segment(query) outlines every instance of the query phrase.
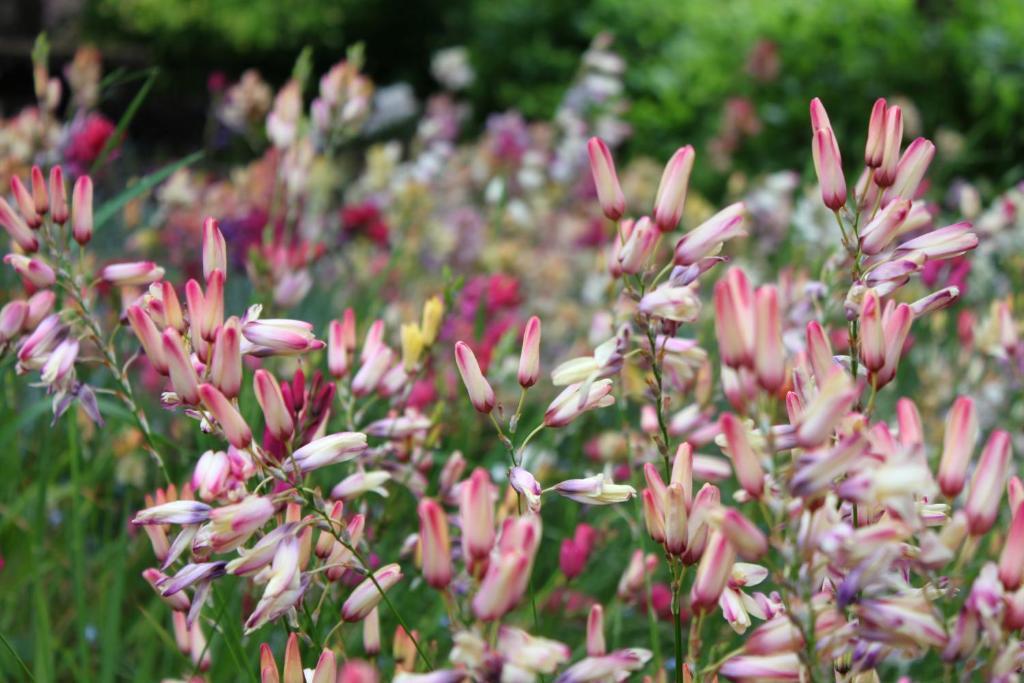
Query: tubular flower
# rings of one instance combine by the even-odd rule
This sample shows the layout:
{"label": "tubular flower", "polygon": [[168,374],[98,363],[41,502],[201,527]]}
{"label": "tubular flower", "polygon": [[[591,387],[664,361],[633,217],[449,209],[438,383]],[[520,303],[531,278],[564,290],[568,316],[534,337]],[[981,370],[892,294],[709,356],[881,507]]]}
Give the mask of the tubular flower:
{"label": "tubular flower", "polygon": [[367,578],[356,587],[342,606],[341,615],[343,620],[348,622],[359,621],[365,618],[379,603],[383,597],[383,593],[390,589],[400,581],[403,575],[398,564],[389,564],[379,569],[373,573],[373,579]]}
{"label": "tubular flower", "polygon": [[476,410],[482,413],[490,413],[495,404],[495,393],[481,371],[475,355],[466,343],[460,341],[455,344],[455,353],[456,363],[472,404]]}
{"label": "tubular flower", "polygon": [[666,165],[657,190],[653,215],[655,224],[661,232],[670,232],[676,228],[682,216],[688,189],[690,175],[693,167],[695,155],[694,148],[688,145],[677,150]]}
{"label": "tubular flower", "polygon": [[583,383],[578,383],[570,385],[557,396],[548,407],[544,417],[544,424],[549,427],[563,427],[585,412],[597,408],[607,407],[614,404],[615,398],[611,394],[612,388],[612,379],[602,379],[589,384]]}
{"label": "tubular flower", "polygon": [[422,570],[427,583],[437,589],[444,589],[451,581],[452,567],[447,518],[443,510],[435,501],[425,498],[419,502],[418,511],[420,523],[420,548],[422,560]]}
{"label": "tubular flower", "polygon": [[607,505],[626,501],[635,497],[636,491],[632,486],[614,483],[608,480],[604,474],[598,474],[587,478],[566,480],[554,486],[553,490],[560,495],[580,503],[592,505]]}
{"label": "tubular flower", "polygon": [[604,141],[595,137],[589,140],[587,146],[591,169],[600,204],[603,211],[610,220],[618,220],[626,211],[626,201],[618,179],[611,153]]}

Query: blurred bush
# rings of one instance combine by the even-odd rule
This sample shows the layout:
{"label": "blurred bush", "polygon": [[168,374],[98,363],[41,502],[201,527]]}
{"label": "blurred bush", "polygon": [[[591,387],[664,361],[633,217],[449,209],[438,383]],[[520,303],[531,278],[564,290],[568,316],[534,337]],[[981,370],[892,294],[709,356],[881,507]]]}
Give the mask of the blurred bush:
{"label": "blurred bush", "polygon": [[378,81],[407,80],[422,94],[434,88],[429,75],[429,55],[439,48],[460,44],[469,47],[479,77],[471,94],[478,120],[492,111],[516,108],[529,117],[550,117],[577,67],[579,55],[597,32],[611,30],[616,36],[616,48],[630,63],[626,82],[633,105],[628,118],[636,130],[627,152],[667,157],[680,142],[692,142],[715,163],[699,165],[705,175],[696,181],[706,189],[721,188],[729,171],[755,167],[804,167],[808,136],[806,100],[819,95],[829,106],[837,133],[849,143],[862,134],[870,103],[878,96],[907,98],[919,114],[908,132],[932,135],[940,142],[940,179],[957,172],[984,175],[1011,168],[998,182],[1005,183],[1022,174],[1024,109],[1024,4],[1017,0],[861,0],[839,3],[828,0],[730,0],[681,2],[677,0],[549,0],[428,0],[412,3],[395,0],[311,0],[300,3],[259,0],[204,2],[189,0],[89,0],[86,32],[102,46],[106,39],[141,41],[156,62],[194,69],[240,71],[243,66],[258,66],[272,78],[286,74],[298,50],[309,43],[325,66],[337,58],[347,44],[361,40],[367,43],[367,69]]}

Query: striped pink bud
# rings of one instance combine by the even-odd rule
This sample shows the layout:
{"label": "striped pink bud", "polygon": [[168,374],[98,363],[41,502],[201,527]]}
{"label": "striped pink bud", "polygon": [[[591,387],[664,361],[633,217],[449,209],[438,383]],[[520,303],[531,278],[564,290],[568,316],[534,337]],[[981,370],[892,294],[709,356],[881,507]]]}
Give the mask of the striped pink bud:
{"label": "striped pink bud", "polygon": [[22,216],[27,224],[33,229],[38,229],[42,223],[42,217],[37,213],[34,200],[31,193],[18,176],[15,175],[11,177],[11,188],[15,201]]}
{"label": "striped pink bud", "polygon": [[1024,506],[1018,505],[1014,510],[1010,527],[1005,540],[999,559],[998,572],[999,578],[1006,590],[1015,591],[1020,587],[1024,576]]}
{"label": "striped pink bud", "polygon": [[520,360],[517,378],[520,385],[524,388],[529,388],[537,382],[540,370],[540,357],[539,353],[541,334],[541,320],[536,316],[532,316],[528,321],[524,330]]}
{"label": "striped pink bud", "polygon": [[586,648],[587,654],[592,657],[601,656],[607,653],[604,632],[603,607],[599,604],[595,603],[592,607],[588,615],[587,625]]}
{"label": "striped pink bud", "polygon": [[883,204],[887,204],[891,201],[899,197],[912,200],[916,198],[921,183],[935,154],[936,147],[931,141],[919,137],[910,144],[900,158],[896,167],[892,184],[886,191],[883,197]]}
{"label": "striped pink bud", "polygon": [[942,493],[951,499],[956,497],[963,490],[970,461],[979,432],[979,424],[973,399],[961,395],[954,402],[947,417],[942,454],[937,476],[937,481]]}
{"label": "striped pink bud", "polygon": [[452,565],[447,516],[439,504],[431,499],[423,498],[418,505],[418,513],[420,524],[419,540],[423,575],[427,583],[436,589],[445,589],[450,582],[452,575]]}
{"label": "striped pink bud", "polygon": [[910,304],[911,310],[916,318],[929,313],[947,308],[959,299],[960,291],[958,287],[954,286],[949,286],[917,300]]}
{"label": "striped pink bud", "polygon": [[210,365],[210,374],[211,382],[228,398],[236,398],[240,392],[242,381],[242,362],[240,348],[241,335],[240,330],[240,320],[232,315],[218,330],[213,344]]}
{"label": "striped pink bud", "polygon": [[617,250],[614,256],[616,262],[613,266],[612,273],[616,277],[624,273],[635,274],[642,272],[656,245],[660,234],[657,228],[648,217],[642,217],[630,226],[626,231],[625,241],[620,246],[617,235],[616,240]]}
{"label": "striped pink bud", "polygon": [[730,413],[724,413],[719,421],[726,444],[726,448],[733,464],[733,468],[741,487],[754,498],[760,497],[763,491],[764,483],[764,474],[759,457],[750,443],[746,428],[736,416]]}
{"label": "striped pink bud", "polygon": [[602,379],[591,383],[583,382],[570,385],[557,396],[548,407],[544,416],[544,424],[549,427],[564,427],[570,423],[585,412],[598,408],[607,407],[614,404],[615,399],[611,392],[613,388],[612,379]]}
{"label": "striped pink bud", "polygon": [[219,497],[226,492],[226,485],[231,474],[231,460],[224,451],[207,450],[199,459],[196,464],[191,481],[192,488],[202,500],[211,500]]}
{"label": "striped pink bud", "polygon": [[728,270],[726,276],[714,285],[715,326],[722,362],[729,367],[752,367],[754,358],[755,328],[754,301],[751,287],[746,275],[742,269],[735,267]]}
{"label": "striped pink bud", "polygon": [[394,563],[382,567],[373,573],[373,580],[367,578],[356,587],[342,606],[341,613],[342,619],[347,622],[355,622],[364,619],[382,600],[383,594],[399,582],[403,576],[399,565]]}
{"label": "striped pink bud", "polygon": [[885,98],[879,98],[874,104],[870,117],[865,152],[865,165],[870,168],[876,168],[881,164],[884,150],[885,134],[884,136],[887,105]]}
{"label": "striped pink bud", "polygon": [[812,154],[824,204],[833,211],[837,211],[845,205],[847,197],[846,184],[842,169],[841,154],[833,131],[822,103],[818,98],[814,98],[810,105],[813,135],[812,142]]}
{"label": "striped pink bud", "polygon": [[262,368],[255,371],[253,384],[254,392],[263,413],[267,430],[279,441],[286,442],[294,432],[294,423],[291,413],[286,406],[280,386],[276,378],[269,372]]}
{"label": "striped pink bud", "polygon": [[193,405],[200,402],[198,377],[195,368],[185,350],[183,341],[177,331],[172,328],[166,328],[162,335],[162,342],[163,356],[166,363],[174,391],[182,402]]}
{"label": "striped pink bud", "polygon": [[[250,343],[261,349],[277,354],[289,354],[298,353],[322,347],[322,343],[317,341],[313,332],[313,324],[304,321],[288,319],[264,319],[249,321],[242,328],[242,334]],[[209,305],[209,289],[207,295],[207,305]]]}
{"label": "striped pink bud", "polygon": [[966,221],[962,221],[932,231],[921,236],[900,244],[896,251],[897,255],[912,253],[921,253],[930,260],[954,258],[974,249],[978,243],[977,234],[972,231],[972,224]]}
{"label": "striped pink bud", "polygon": [[493,488],[490,477],[486,470],[478,467],[473,472],[470,477],[459,486],[459,509],[462,534],[462,547],[464,556],[474,562],[486,560],[493,546],[495,537]]}
{"label": "striped pink bud", "polygon": [[645,524],[647,530],[652,539],[657,543],[664,543],[666,540],[665,517],[664,510],[664,502],[660,502],[654,491],[650,488],[646,488],[641,493]]}
{"label": "striped pink bud", "polygon": [[178,500],[149,507],[137,513],[132,520],[132,524],[137,525],[164,524],[183,524],[188,525],[201,523],[206,521],[210,518],[211,506],[197,501],[187,500]]}
{"label": "striped pink bud", "polygon": [[24,220],[7,202],[4,198],[0,197],[0,223],[14,242],[25,252],[32,253],[38,250],[39,243],[34,232]]}
{"label": "striped pink bud", "polygon": [[199,396],[203,404],[219,424],[228,442],[236,448],[241,449],[248,447],[252,440],[252,432],[238,411],[226,397],[213,384],[201,384],[198,389]]}
{"label": "striped pink bud", "polygon": [[882,306],[877,293],[873,289],[869,289],[865,292],[862,302],[859,320],[860,326],[860,347],[859,352],[860,358],[866,368],[873,373],[882,369],[885,363],[887,349],[884,327],[882,321]]}
{"label": "striped pink bud", "polygon": [[340,336],[345,349],[351,353],[355,351],[356,347],[356,322],[354,310],[350,307],[344,311],[341,322],[342,328]]}
{"label": "striped pink bud", "polygon": [[739,681],[791,681],[795,682],[805,680],[807,676],[807,672],[800,659],[799,655],[794,652],[785,652],[760,655],[741,655],[732,657],[726,660],[717,671],[720,675],[730,680]]}
{"label": "striped pink bud", "polygon": [[884,386],[894,378],[914,317],[912,310],[908,304],[890,301],[886,306],[883,315],[883,320],[886,352],[884,366],[877,372],[876,383],[878,387]]}
{"label": "striped pink bud", "polygon": [[779,312],[778,295],[775,286],[765,286],[757,289],[755,293],[755,332],[754,337],[757,341],[754,350],[754,369],[760,386],[770,393],[777,392],[785,382],[786,357],[782,342],[782,326]]}
{"label": "striped pink bud", "polygon": [[208,280],[212,272],[216,270],[227,273],[227,251],[225,239],[215,218],[209,217],[204,220],[202,231],[202,261],[204,278]]}
{"label": "striped pink bud", "polygon": [[163,278],[164,269],[150,261],[111,264],[101,269],[100,274],[101,279],[116,286],[130,286],[147,285]]}
{"label": "striped pink bud", "polygon": [[670,232],[677,227],[682,216],[688,189],[689,181],[695,158],[694,148],[689,144],[676,151],[666,165],[657,190],[653,217],[658,229],[662,232]]}
{"label": "striped pink bud", "polygon": [[893,106],[886,109],[884,124],[882,144],[882,155],[874,174],[874,183],[881,188],[887,188],[894,183],[898,171],[903,135],[903,125],[902,112],[899,106]]}
{"label": "striped pink bud", "polygon": [[20,335],[29,312],[29,306],[25,301],[19,300],[15,300],[4,305],[0,312],[0,344],[4,344]]}
{"label": "striped pink bud", "polygon": [[717,604],[731,574],[736,555],[734,548],[722,532],[714,529],[711,533],[697,569],[690,595],[691,609],[697,612],[708,612]]}
{"label": "striped pink bud", "polygon": [[126,316],[147,357],[158,373],[165,375],[169,372],[164,353],[161,334],[150,316],[138,305],[130,305],[126,311]]}
{"label": "striped pink bud", "polygon": [[687,508],[691,507],[692,499],[693,478],[694,470],[694,455],[692,446],[687,442],[683,442],[677,448],[673,461],[670,477],[670,483],[679,483],[683,488],[684,494],[684,498]]}
{"label": "striped pink bud", "polygon": [[813,319],[806,327],[806,335],[807,357],[816,380],[819,384],[824,382],[836,365],[832,348],[828,337],[820,323]]}
{"label": "striped pink bud", "polygon": [[913,447],[923,445],[924,441],[921,415],[913,401],[907,398],[900,398],[896,404],[899,442],[903,445]]}
{"label": "striped pink bud", "polygon": [[307,472],[327,466],[351,460],[357,456],[366,449],[367,441],[366,435],[358,432],[341,432],[321,437],[303,446],[294,452],[291,458],[283,464],[286,469],[291,469],[293,461],[301,472]]}
{"label": "striped pink bud", "polygon": [[57,223],[62,225],[67,221],[69,216],[67,200],[67,194],[63,172],[61,167],[58,165],[50,168],[49,181],[49,191],[52,214],[52,219]]}
{"label": "striped pink bud", "polygon": [[836,425],[850,410],[859,393],[858,389],[844,370],[838,366],[834,366],[826,377],[819,380],[819,389],[817,395],[804,406],[797,421],[797,441],[804,449],[820,445],[830,438]]}
{"label": "striped pink bud", "polygon": [[374,353],[367,357],[353,378],[351,387],[353,394],[357,397],[367,396],[376,390],[381,384],[389,370],[394,359],[394,352],[388,347],[382,344],[378,344],[374,346]]}
{"label": "striped pink bud", "polygon": [[56,301],[56,296],[52,290],[41,290],[32,295],[27,301],[28,310],[25,319],[23,327],[24,331],[29,331],[34,330],[43,319],[51,313]]}
{"label": "striped pink bud", "polygon": [[770,619],[749,634],[744,644],[744,652],[751,655],[770,655],[778,653],[792,653],[800,650],[805,646],[805,641],[800,630],[787,615],[781,614]]}
{"label": "striped pink bud", "polygon": [[474,408],[481,413],[490,413],[495,404],[495,393],[481,371],[475,355],[468,345],[459,340],[455,346],[455,357],[457,366]]}
{"label": "striped pink bud", "polygon": [[769,547],[767,538],[761,530],[737,510],[733,508],[721,508],[717,515],[718,527],[742,558],[749,561],[757,560],[768,552]]}
{"label": "striped pink bud", "polygon": [[724,242],[747,234],[745,229],[746,207],[742,202],[737,202],[723,209],[697,227],[685,234],[675,246],[674,261],[676,265],[691,266],[710,256],[714,256],[720,252]]}
{"label": "striped pink bud", "polygon": [[[91,240],[94,226],[93,203],[93,184],[91,178],[86,175],[78,178],[74,184],[72,196],[72,235],[76,242],[83,246]],[[152,267],[156,264],[148,264]]]}
{"label": "striped pink bud", "polygon": [[1009,434],[1002,430],[995,430],[991,434],[983,450],[973,476],[964,509],[968,519],[968,527],[971,534],[976,536],[986,533],[995,523],[1011,458],[1011,446]]}
{"label": "striped pink bud", "polygon": [[342,322],[334,320],[329,324],[327,349],[328,361],[328,369],[332,377],[338,380],[347,374],[349,367],[349,350],[346,345],[345,338],[345,330]]}
{"label": "striped pink bud", "polygon": [[626,212],[626,200],[620,185],[613,160],[610,151],[604,141],[593,136],[588,142],[587,148],[594,182],[602,210],[610,220],[618,220]]}
{"label": "striped pink bud", "polygon": [[862,252],[869,255],[878,254],[884,250],[900,232],[911,210],[911,201],[907,199],[898,199],[891,202],[882,210],[865,226],[860,231],[860,244]]}
{"label": "striped pink bud", "polygon": [[673,555],[680,556],[686,551],[688,538],[688,512],[682,484],[674,483],[667,486],[664,507],[664,542],[666,551]]}
{"label": "striped pink bud", "polygon": [[56,281],[56,275],[53,269],[40,259],[32,259],[22,255],[10,253],[4,257],[4,262],[11,266],[20,276],[34,287],[41,289],[52,286]]}
{"label": "striped pink bud", "polygon": [[39,166],[34,165],[31,170],[31,185],[33,202],[36,213],[40,215],[44,215],[49,212],[50,205],[47,190],[46,180]]}

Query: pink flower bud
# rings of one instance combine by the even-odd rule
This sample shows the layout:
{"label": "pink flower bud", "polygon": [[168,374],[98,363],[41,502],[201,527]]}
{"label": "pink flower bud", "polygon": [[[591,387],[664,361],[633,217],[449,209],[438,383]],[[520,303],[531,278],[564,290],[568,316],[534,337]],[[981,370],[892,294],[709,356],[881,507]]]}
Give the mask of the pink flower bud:
{"label": "pink flower bud", "polygon": [[547,408],[544,418],[544,424],[549,427],[564,427],[585,412],[598,408],[607,407],[614,404],[615,400],[611,393],[613,387],[611,379],[603,379],[590,383],[582,382],[570,385],[557,396]]}
{"label": "pink flower bud", "polygon": [[[246,322],[242,328],[242,333],[246,340],[257,347],[276,354],[288,354],[299,353],[320,347],[313,332],[313,325],[304,321],[287,319],[264,319]],[[207,306],[210,300],[208,290],[207,295]]]}
{"label": "pink flower bud", "polygon": [[645,294],[641,299],[638,306],[639,311],[648,316],[681,323],[693,322],[697,317],[701,308],[701,301],[694,288],[689,286],[675,286],[670,283],[666,283]]}
{"label": "pink flower bud", "polygon": [[686,552],[688,537],[688,513],[682,484],[675,483],[667,486],[664,507],[664,542],[666,551],[671,554],[679,556]]}
{"label": "pink flower bud", "polygon": [[163,357],[169,373],[173,389],[181,401],[187,404],[194,405],[200,401],[198,377],[194,366],[185,351],[181,336],[172,328],[166,328],[162,335],[162,343]]}
{"label": "pink flower bud", "polygon": [[477,618],[486,621],[492,621],[499,618],[517,604],[522,597],[523,592],[519,587],[522,583],[524,590],[526,583],[520,580],[520,577],[527,577],[530,569],[530,558],[523,553],[511,552],[491,559],[480,587],[472,601],[473,611]]}
{"label": "pink flower bud", "polygon": [[137,525],[162,524],[183,524],[187,525],[203,523],[209,519],[212,507],[204,503],[188,500],[179,500],[150,507],[137,513],[131,523]]}
{"label": "pink flower bud", "polygon": [[778,391],[785,382],[786,357],[782,342],[782,327],[779,312],[777,291],[774,286],[764,286],[755,291],[755,337],[757,341],[754,352],[754,366],[758,381],[762,388],[771,393]]}
{"label": "pink flower bud", "polygon": [[[373,609],[362,622],[363,628],[363,651],[367,656],[379,654],[381,649],[379,607]],[[321,683],[335,683],[335,677],[328,678],[324,677]],[[325,655],[330,651],[325,650]],[[313,683],[317,683],[315,679]]]}
{"label": "pink flower bud", "polygon": [[341,322],[334,320],[329,325],[327,352],[328,350],[328,368],[331,375],[336,379],[344,377],[349,368],[349,351],[346,346],[345,335],[345,330]]}
{"label": "pink flower bud", "polygon": [[847,193],[839,148],[823,106],[817,97],[811,103],[811,119],[813,132],[812,147],[812,154],[824,204],[833,211],[837,211],[846,204]]}
{"label": "pink flower bud", "polygon": [[51,314],[41,321],[32,333],[23,341],[18,351],[18,359],[21,364],[41,367],[41,362],[35,363],[40,359],[45,360],[46,355],[54,348],[61,336],[65,333],[66,329],[62,324],[58,314]]}
{"label": "pink flower bud", "polygon": [[378,388],[391,366],[394,354],[390,348],[382,344],[376,344],[374,348],[374,353],[367,358],[355,375],[352,381],[352,392],[357,397],[367,396]]}
{"label": "pink flower bud", "polygon": [[169,372],[163,351],[162,338],[160,333],[150,316],[138,305],[130,305],[126,311],[126,316],[147,357],[157,372],[165,375]]}
{"label": "pink flower bud", "polygon": [[755,328],[754,301],[750,283],[742,269],[735,267],[729,270],[724,278],[716,283],[714,289],[715,326],[722,362],[731,367],[752,367],[754,358]]}
{"label": "pink flower bud", "polygon": [[204,278],[208,280],[213,270],[219,270],[223,273],[227,273],[227,251],[225,239],[215,218],[209,217],[204,220],[202,228],[202,258]]}
{"label": "pink flower bud", "polygon": [[911,303],[910,306],[915,318],[919,317],[928,313],[944,309],[948,307],[958,300],[961,292],[957,286],[950,286],[934,292]]}
{"label": "pink flower bud", "polygon": [[192,486],[202,500],[212,500],[217,498],[226,491],[226,486],[231,473],[230,461],[226,453],[222,451],[209,451],[204,452],[196,464],[191,481]]}
{"label": "pink flower bud", "polygon": [[459,486],[459,506],[463,553],[465,557],[474,562],[486,559],[493,546],[495,537],[493,488],[490,477],[485,469],[477,467],[470,477]]}
{"label": "pink flower bud", "polygon": [[885,98],[879,98],[874,104],[870,117],[865,152],[865,165],[870,168],[876,168],[881,164],[885,145],[885,123],[887,107]]}
{"label": "pink flower bud", "polygon": [[589,613],[587,623],[587,629],[586,648],[588,656],[594,657],[606,654],[606,647],[604,633],[603,607],[599,604],[593,604]]}
{"label": "pink flower bud", "polygon": [[[887,204],[891,201],[899,197],[912,200],[916,198],[921,183],[935,154],[935,146],[931,141],[919,137],[912,142],[904,152],[897,165],[891,187],[887,189],[883,197],[883,204]],[[887,165],[883,161],[883,168]]]}
{"label": "pink flower bud", "polygon": [[35,210],[38,215],[45,215],[49,210],[49,201],[47,193],[46,180],[39,166],[33,166],[31,170],[31,178],[32,196]]}
{"label": "pink flower bud", "polygon": [[820,383],[824,382],[836,365],[833,352],[827,335],[818,321],[813,320],[807,324],[806,333],[807,356],[816,380]]}
{"label": "pink flower bud", "polygon": [[728,453],[733,464],[733,468],[741,487],[753,497],[758,498],[762,494],[764,485],[764,474],[759,457],[752,447],[750,443],[746,428],[736,416],[730,413],[726,413],[721,416],[720,422]]}
{"label": "pink flower bud", "polygon": [[198,389],[199,396],[203,404],[220,425],[228,442],[237,449],[244,449],[252,442],[252,432],[238,411],[224,395],[214,386],[210,384],[201,384]]}
{"label": "pink flower bud", "polygon": [[882,322],[882,305],[876,292],[872,289],[868,289],[863,297],[860,314],[860,358],[867,369],[872,372],[878,372],[885,365],[886,349],[885,331]]}
{"label": "pink flower bud", "polygon": [[802,448],[809,448],[820,445],[830,438],[836,424],[848,413],[859,393],[858,389],[844,370],[838,366],[834,366],[826,377],[819,380],[819,392],[802,410],[797,421],[797,439]]}
{"label": "pink flower bud", "polygon": [[0,222],[14,242],[25,252],[32,253],[38,251],[39,243],[35,234],[21,216],[13,210],[4,198],[0,197]]}
{"label": "pink flower bud", "polygon": [[36,211],[34,199],[29,191],[17,175],[11,176],[11,189],[20,212],[26,223],[33,229],[37,229],[41,226],[42,222],[41,216]]}
{"label": "pink flower bud", "polygon": [[540,360],[539,351],[541,335],[541,321],[536,315],[528,320],[524,332],[517,379],[522,388],[529,388],[537,382],[540,370]]}
{"label": "pink flower bud", "polygon": [[1011,446],[1009,434],[1002,430],[995,430],[989,436],[973,476],[964,509],[967,515],[969,531],[973,535],[978,536],[987,532],[995,523],[1002,495],[1002,490],[1007,476],[1011,455]]}
{"label": "pink flower bud", "polygon": [[907,199],[898,199],[891,202],[882,210],[865,226],[860,231],[860,244],[862,252],[869,255],[877,254],[883,251],[901,231],[905,221],[911,210],[911,202]]}
{"label": "pink flower bud", "polygon": [[588,142],[587,148],[594,182],[602,210],[610,220],[618,220],[626,212],[626,201],[619,182],[611,154],[606,144],[600,138],[592,137]]}
{"label": "pink flower bud", "polygon": [[240,392],[242,380],[242,363],[240,349],[241,336],[239,319],[233,316],[227,320],[225,324],[220,327],[215,337],[210,364],[210,377],[213,384],[228,398],[236,398]]}
{"label": "pink flower bud", "polygon": [[41,290],[32,295],[27,302],[28,309],[24,322],[23,329],[27,332],[34,330],[43,319],[50,314],[56,301],[56,295],[50,290]]}
{"label": "pink flower bud", "polygon": [[887,304],[883,315],[883,319],[886,353],[884,366],[878,372],[876,376],[876,383],[878,387],[884,386],[894,378],[914,317],[909,305],[891,301]]}
{"label": "pink flower bud", "polygon": [[63,386],[72,375],[79,348],[79,342],[75,339],[69,338],[62,340],[51,353],[41,369],[41,379],[44,384],[52,386]]}
{"label": "pink flower bud", "polygon": [[330,465],[351,460],[364,451],[367,445],[366,435],[358,432],[339,432],[315,440],[303,446],[294,452],[291,458],[282,465],[290,471],[293,460],[302,473]]}
{"label": "pink flower bud", "polygon": [[40,289],[52,286],[56,281],[56,275],[52,268],[44,262],[38,259],[31,259],[23,255],[10,253],[4,257],[4,262],[10,265],[17,273],[34,287]]}
{"label": "pink flower bud", "polygon": [[49,191],[52,213],[52,217],[55,222],[62,225],[68,220],[69,215],[67,201],[67,195],[62,167],[58,165],[50,168],[49,181]]}
{"label": "pink flower bud", "polygon": [[170,579],[158,569],[152,568],[148,568],[142,572],[142,576],[161,597],[161,600],[173,610],[180,612],[185,612],[189,610],[191,602],[186,592],[180,591],[170,596],[165,597],[161,595],[162,589],[159,587]]}
{"label": "pink flower bud", "polygon": [[925,256],[930,260],[946,259],[956,257],[974,249],[978,243],[978,237],[972,230],[972,224],[966,221],[963,221],[937,229],[901,244],[896,250],[896,254],[919,253]]}
{"label": "pink flower bud", "polygon": [[399,564],[388,564],[372,573],[377,585],[369,578],[360,583],[352,592],[342,607],[341,614],[343,621],[352,622],[363,620],[379,603],[383,596],[381,591],[387,591],[399,582],[403,576]]}
{"label": "pink flower bud", "polygon": [[[207,341],[213,341],[217,330],[224,321],[224,295],[225,275],[223,271],[213,270],[207,279],[203,303],[203,310],[205,318],[202,323],[203,339]],[[272,324],[276,321],[266,321],[259,321],[268,324]],[[247,322],[246,328],[252,323]],[[243,335],[246,333],[243,328]]]}
{"label": "pink flower bud", "polygon": [[24,324],[29,312],[29,306],[25,301],[15,300],[4,305],[0,312],[0,345],[17,338],[23,330]]}
{"label": "pink flower bud", "polygon": [[896,406],[899,442],[905,446],[918,446],[924,443],[922,423],[920,413],[913,401],[907,398],[902,398],[897,401]]}
{"label": "pink flower bud", "polygon": [[634,274],[642,272],[658,241],[659,231],[649,218],[643,216],[633,224],[625,240],[619,247],[615,256],[616,263],[612,270],[613,275],[617,276],[623,273]]}
{"label": "pink flower bud", "polygon": [[305,678],[303,672],[297,632],[292,632],[289,636],[286,644],[283,668],[283,679],[282,683],[305,683]]}
{"label": "pink flower bud", "polygon": [[1011,509],[1015,509],[1024,502],[1024,483],[1019,476],[1012,476],[1007,484],[1007,495]]}
{"label": "pink flower bud", "polygon": [[674,259],[675,265],[690,266],[719,253],[724,242],[747,234],[744,226],[746,215],[746,206],[741,202],[737,202],[721,210],[696,228],[685,234],[676,245]]}
{"label": "pink flower bud", "polygon": [[731,574],[735,558],[735,549],[721,531],[716,530],[711,533],[697,569],[690,595],[691,609],[697,612],[708,612],[717,604]]}
{"label": "pink flower bud", "polygon": [[540,512],[542,488],[530,472],[521,467],[514,467],[510,470],[509,477],[509,484],[517,493],[524,498],[527,504],[527,508],[530,512],[535,513]]}
{"label": "pink flower bud", "polygon": [[254,375],[253,386],[255,395],[264,415],[267,430],[279,441],[287,442],[295,430],[292,416],[285,403],[281,389],[277,379],[269,372],[263,368],[256,370]]}
{"label": "pink flower bud", "polygon": [[102,279],[116,286],[132,286],[145,285],[161,280],[164,274],[164,269],[149,261],[134,262],[113,264],[103,268],[99,274]]}
{"label": "pink flower bud", "polygon": [[1017,590],[1021,585],[1024,574],[1024,506],[1019,505],[1014,511],[1011,524],[999,559],[999,578],[1006,590],[1011,591]]}
{"label": "pink flower bud", "polygon": [[726,660],[719,669],[718,673],[729,680],[742,681],[800,681],[805,679],[807,674],[798,654],[794,652],[784,652],[782,653],[770,653],[763,655],[741,655],[732,657]]}
{"label": "pink flower bud", "polygon": [[433,587],[442,590],[450,583],[452,575],[451,554],[447,519],[442,507],[435,501],[424,497],[417,506],[420,523],[420,533],[419,538],[422,563],[422,572],[427,583]]}
{"label": "pink flower bud", "polygon": [[757,560],[768,552],[768,539],[761,530],[734,508],[723,508],[719,515],[719,527],[722,533],[736,550],[740,557],[749,561]]}
{"label": "pink flower bud", "polygon": [[665,543],[666,537],[664,503],[659,503],[657,496],[652,489],[648,488],[641,492],[645,524],[648,532],[652,539],[657,543]]}
{"label": "pink flower bud", "polygon": [[[311,683],[336,683],[337,679],[337,667],[336,656],[330,649],[324,648],[314,670]],[[367,640],[364,636],[364,648],[367,644]],[[378,640],[378,652],[379,650],[379,638]]]}
{"label": "pink flower bud", "polygon": [[901,109],[897,106],[892,106],[887,109],[885,117],[882,144],[882,156],[874,174],[874,183],[880,188],[890,187],[894,182],[897,175],[903,135],[903,122]]}
{"label": "pink flower bud", "polygon": [[72,235],[76,242],[83,246],[91,240],[94,225],[93,218],[93,185],[90,177],[86,175],[78,178],[74,184],[72,198]]}
{"label": "pink flower bud", "polygon": [[694,147],[687,145],[677,150],[665,166],[656,194],[654,212],[654,221],[661,232],[670,232],[676,228],[682,216],[686,199],[689,181],[695,157]]}
{"label": "pink flower bud", "polygon": [[979,432],[979,425],[973,400],[965,396],[961,396],[956,399],[947,417],[943,445],[942,457],[939,466],[937,480],[941,491],[950,499],[955,498],[963,489],[970,460]]}
{"label": "pink flower bud", "polygon": [[470,398],[471,402],[476,410],[482,413],[490,413],[495,404],[495,393],[481,371],[475,355],[468,345],[461,341],[455,344],[455,355],[457,366]]}

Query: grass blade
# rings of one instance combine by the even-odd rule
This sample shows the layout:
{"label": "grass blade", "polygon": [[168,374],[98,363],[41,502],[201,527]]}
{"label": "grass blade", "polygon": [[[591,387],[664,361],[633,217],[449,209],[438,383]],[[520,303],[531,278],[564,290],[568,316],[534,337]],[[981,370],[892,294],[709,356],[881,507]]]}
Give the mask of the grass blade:
{"label": "grass blade", "polygon": [[146,176],[100,206],[94,215],[94,225],[96,229],[101,227],[134,198],[151,189],[180,169],[198,161],[204,155],[204,151],[197,151]]}
{"label": "grass blade", "polygon": [[114,131],[109,137],[99,155],[90,168],[90,174],[94,174],[103,166],[110,154],[124,140],[128,127],[151,89],[159,73],[159,69],[154,67],[149,70],[146,80],[140,88],[121,117]]}

